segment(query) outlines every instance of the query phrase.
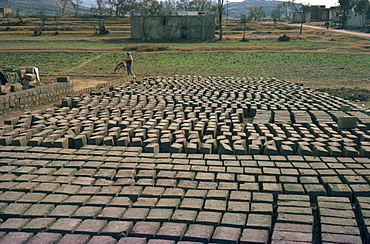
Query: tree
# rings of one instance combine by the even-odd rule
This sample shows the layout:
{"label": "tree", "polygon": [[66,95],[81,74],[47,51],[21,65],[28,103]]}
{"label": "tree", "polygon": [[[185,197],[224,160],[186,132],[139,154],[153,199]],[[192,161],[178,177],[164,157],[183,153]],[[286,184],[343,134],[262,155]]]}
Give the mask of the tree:
{"label": "tree", "polygon": [[48,19],[48,17],[45,12],[45,11],[42,10],[38,12],[37,15],[39,17],[40,21],[40,28],[43,32],[45,29],[45,24]]}
{"label": "tree", "polygon": [[298,14],[300,17],[300,30],[299,34],[302,34],[303,32],[303,24],[306,22],[308,11],[309,13],[310,7],[309,5],[301,4],[296,4],[295,6],[295,10]]}
{"label": "tree", "polygon": [[79,12],[81,4],[83,3],[82,0],[69,0],[74,10],[74,15],[77,16]]}
{"label": "tree", "polygon": [[70,0],[57,0],[57,2],[56,3],[59,9],[59,12],[60,16],[64,16],[66,14],[65,10],[66,12],[66,8]]}
{"label": "tree", "polygon": [[294,0],[290,1],[284,2],[278,4],[277,7],[281,14],[286,17],[288,21],[290,21],[292,14],[294,10],[295,3]]}
{"label": "tree", "polygon": [[342,25],[342,28],[346,28],[349,17],[350,12],[352,11],[354,6],[355,0],[338,0],[340,7],[340,21]]}
{"label": "tree", "polygon": [[242,24],[243,28],[243,36],[242,41],[246,41],[247,40],[246,37],[246,32],[247,24],[250,20],[246,14],[241,14],[240,19],[240,23]]}
{"label": "tree", "polygon": [[223,30],[222,23],[224,7],[223,4],[224,6],[224,0],[218,0],[217,9],[218,18],[219,30],[219,40],[222,40],[223,38]]}
{"label": "tree", "polygon": [[281,18],[282,13],[281,12],[279,8],[274,8],[271,13],[271,16],[273,20],[274,24],[276,24],[277,20],[280,20]]}
{"label": "tree", "polygon": [[255,22],[259,19],[265,16],[267,11],[263,10],[263,5],[258,6],[256,5],[252,5],[254,6],[250,6],[248,11],[248,15],[253,22]]}
{"label": "tree", "polygon": [[356,0],[354,10],[355,13],[359,15],[359,19],[362,27],[364,29],[369,19],[370,11],[370,5],[369,0]]}

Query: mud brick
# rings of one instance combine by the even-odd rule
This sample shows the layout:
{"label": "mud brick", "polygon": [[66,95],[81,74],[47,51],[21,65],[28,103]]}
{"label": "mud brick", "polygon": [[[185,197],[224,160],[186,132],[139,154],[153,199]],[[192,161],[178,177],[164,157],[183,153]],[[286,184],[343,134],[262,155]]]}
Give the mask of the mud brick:
{"label": "mud brick", "polygon": [[220,226],[215,229],[215,230],[211,240],[212,242],[221,243],[238,243],[239,239],[241,235],[241,230],[238,228],[228,227]]}
{"label": "mud brick", "polygon": [[239,184],[239,190],[253,192],[258,192],[259,190],[259,184],[257,183],[247,182],[249,183],[243,183]]}
{"label": "mud brick", "polygon": [[261,168],[253,167],[245,167],[244,170],[245,174],[249,175],[253,175],[257,176],[262,174],[262,170]]}
{"label": "mud brick", "polygon": [[351,188],[353,192],[355,197],[360,196],[370,196],[370,186],[367,184],[351,184],[350,187]]}
{"label": "mud brick", "polygon": [[22,230],[25,231],[36,232],[41,232],[46,230],[57,220],[54,218],[33,218],[33,219],[24,226],[23,226]]}
{"label": "mud brick", "polygon": [[18,243],[22,244],[24,243],[28,243],[28,242],[34,235],[33,233],[21,232],[10,232],[2,238],[0,239],[0,243],[3,244]]}
{"label": "mud brick", "polygon": [[106,225],[104,229],[102,229],[100,233],[103,235],[108,235],[118,239],[118,238],[125,237],[129,234],[133,227],[133,222],[125,221],[109,221],[107,225]]}
{"label": "mud brick", "polygon": [[175,179],[180,180],[189,180],[191,181],[195,179],[195,174],[196,176],[195,172],[179,171],[178,171],[175,177]]}
{"label": "mud brick", "polygon": [[158,198],[151,198],[143,197],[139,197],[136,202],[133,203],[133,207],[146,208],[153,208],[156,204],[158,202]]}
{"label": "mud brick", "polygon": [[[139,170],[138,174],[136,175],[136,179],[151,178],[152,178],[152,179],[156,177],[156,171],[154,170]],[[149,166],[152,167],[156,167],[153,165]]]}
{"label": "mud brick", "polygon": [[100,191],[101,189],[101,187],[95,186],[82,186],[78,193],[80,195],[94,195]]}
{"label": "mud brick", "polygon": [[87,244],[98,244],[102,243],[109,244],[116,244],[117,242],[118,241],[114,238],[110,236],[93,236]]}
{"label": "mud brick", "polygon": [[198,172],[195,178],[195,180],[202,181],[214,181],[215,177],[215,174],[213,173],[202,172]]}
{"label": "mud brick", "polygon": [[68,198],[68,195],[58,194],[50,194],[45,197],[45,198],[40,201],[40,203],[51,204],[59,204],[63,202],[64,200]]}
{"label": "mud brick", "polygon": [[132,169],[121,169],[123,170],[119,170],[116,175],[116,179],[121,178],[135,178],[136,174],[136,170]]}
{"label": "mud brick", "polygon": [[91,206],[83,206],[76,210],[76,211],[73,215],[74,218],[80,218],[85,219],[90,218],[94,218],[101,212],[102,208],[103,207]]}
{"label": "mud brick", "polygon": [[54,209],[54,205],[52,204],[34,204],[25,212],[24,212],[22,216],[27,217],[45,217]]}
{"label": "mud brick", "polygon": [[97,178],[101,178],[109,180],[113,180],[116,174],[116,170],[114,169],[99,169],[97,173],[96,173],[94,177]]}
{"label": "mud brick", "polygon": [[12,173],[17,175],[24,174],[29,174],[37,170],[37,168],[35,167],[25,166],[21,166],[23,167],[18,167],[18,169],[14,169]]}
{"label": "mud brick", "polygon": [[152,197],[156,198],[161,197],[165,190],[165,188],[163,187],[145,187],[141,194],[142,197]]}
{"label": "mud brick", "polygon": [[113,197],[111,196],[91,196],[93,197],[89,198],[85,204],[87,206],[99,206],[103,207],[109,204]]}
{"label": "mud brick", "polygon": [[164,194],[163,192],[162,199],[163,197],[170,198],[183,198],[185,194],[185,190],[180,188],[166,188]]}
{"label": "mud brick", "polygon": [[274,200],[273,195],[274,194],[269,193],[253,192],[252,195],[252,201],[254,202],[269,203],[273,203]]}
{"label": "mud brick", "polygon": [[174,179],[177,173],[177,172],[174,171],[162,170],[158,172],[157,177],[159,179]]}
{"label": "mud brick", "polygon": [[147,240],[146,238],[132,237],[123,237],[116,243],[119,244],[147,244]]}
{"label": "mud brick", "polygon": [[186,241],[196,242],[207,243],[209,242],[212,236],[214,230],[214,226],[195,224],[191,224],[188,229],[186,233],[184,235],[183,239]]}
{"label": "mud brick", "polygon": [[274,226],[274,231],[287,231],[296,232],[309,233],[313,233],[313,228],[314,226],[306,224],[302,224],[290,223],[277,222]]}
{"label": "mud brick", "polygon": [[25,226],[31,219],[25,218],[8,218],[8,219],[4,221],[4,222],[0,224],[0,231],[10,232],[13,231],[20,231],[24,225]]}
{"label": "mud brick", "polygon": [[322,235],[321,237],[323,242],[332,243],[338,242],[338,240],[343,243],[362,243],[361,237],[356,235],[346,235],[335,233],[322,233]]}
{"label": "mud brick", "polygon": [[81,219],[65,218],[59,218],[51,227],[50,225],[49,231],[65,234],[68,233],[72,233],[75,229],[78,225],[79,226],[82,221]]}
{"label": "mud brick", "polygon": [[172,216],[173,212],[173,210],[172,209],[168,209],[154,208],[155,209],[151,209],[146,219],[146,221],[150,221],[163,222],[169,221]]}
{"label": "mud brick", "polygon": [[313,223],[313,216],[311,215],[292,214],[289,213],[278,213],[277,222],[288,223],[301,224],[305,224],[312,225]]}
{"label": "mud brick", "polygon": [[65,234],[58,243],[59,244],[68,244],[72,243],[77,244],[83,244],[87,243],[90,239],[90,235],[82,234]]}
{"label": "mud brick", "polygon": [[100,178],[102,179],[97,179],[95,183],[93,184],[96,186],[108,186],[113,185],[114,181],[109,180],[105,179]]}
{"label": "mud brick", "polygon": [[32,239],[27,242],[29,244],[38,244],[42,243],[47,244],[57,243],[62,237],[62,235],[57,233],[51,233],[43,232],[35,235]]}
{"label": "mud brick", "polygon": [[249,202],[235,201],[228,201],[227,210],[229,212],[247,213],[249,213],[250,209],[250,207]]}
{"label": "mud brick", "polygon": [[338,209],[322,208],[320,208],[320,214],[321,216],[334,217],[338,217],[342,218],[349,219],[355,218],[354,213],[351,209],[349,210],[342,210],[338,211]]}
{"label": "mud brick", "polygon": [[82,206],[80,205],[85,205],[85,204],[88,200],[91,197],[88,195],[73,195],[75,196],[70,196],[66,199],[64,200],[63,204],[70,204],[77,205]]}
{"label": "mud brick", "polygon": [[312,241],[312,234],[310,233],[291,232],[280,231],[274,231],[271,240],[273,242],[287,242],[285,243],[292,242],[304,242],[311,243]]}
{"label": "mud brick", "polygon": [[194,223],[195,220],[197,216],[198,212],[197,211],[185,210],[184,210],[176,209],[171,219],[172,222],[186,223],[189,224]]}
{"label": "mud brick", "polygon": [[305,194],[305,189],[304,191],[303,185],[299,184],[283,184],[284,193],[287,194],[303,194],[301,195]]}
{"label": "mud brick", "polygon": [[179,164],[181,165],[174,165],[173,170],[176,171],[190,171],[191,167],[190,165],[185,165]]}
{"label": "mud brick", "polygon": [[180,180],[177,186],[179,188],[189,189],[193,189],[197,188],[198,184],[198,182],[196,181],[184,180]]}
{"label": "mud brick", "polygon": [[61,184],[53,183],[42,183],[38,185],[34,188],[35,193],[36,192],[46,193],[48,194],[52,193],[61,186],[59,185]]}
{"label": "mud brick", "polygon": [[242,228],[245,226],[247,218],[247,214],[239,213],[232,213],[226,212],[226,214],[225,212],[221,221],[221,225],[224,226],[240,228]]}
{"label": "mud brick", "polygon": [[218,211],[222,212],[226,211],[227,201],[221,200],[208,199],[205,201],[204,210],[213,211]]}
{"label": "mud brick", "polygon": [[4,193],[0,195],[1,202],[11,202],[9,203],[15,202],[19,199],[23,197],[26,193],[22,192],[7,191],[5,192]]}
{"label": "mud brick", "polygon": [[266,203],[256,202],[252,202],[251,205],[251,213],[253,213],[266,214],[271,215],[273,210],[272,207],[272,203]]}
{"label": "mud brick", "polygon": [[325,189],[322,185],[316,184],[305,184],[303,185],[306,191],[306,195],[307,193],[310,197],[311,201],[316,201],[317,197],[320,196],[326,196],[327,194],[326,190]]}
{"label": "mud brick", "polygon": [[321,225],[321,232],[324,233],[343,234],[347,235],[360,236],[360,231],[358,227],[349,226],[345,226],[329,225],[323,224],[325,225]]}
{"label": "mud brick", "polygon": [[137,237],[154,238],[154,237],[159,229],[161,224],[158,222],[137,222],[132,229],[130,233],[130,236]]}
{"label": "mud brick", "polygon": [[206,196],[207,199],[225,200],[227,200],[229,196],[229,191],[227,190],[209,190]]}
{"label": "mud brick", "polygon": [[184,197],[186,198],[183,198],[179,207],[181,209],[192,210],[196,210],[198,211],[202,209],[204,204],[204,200],[203,199],[195,198],[190,198]]}
{"label": "mud brick", "polygon": [[200,181],[197,187],[197,189],[213,190],[216,190],[218,186],[219,183],[217,182],[208,182]]}
{"label": "mud brick", "polygon": [[133,186],[135,184],[135,180],[133,179],[125,178],[121,178],[123,179],[119,179],[113,182],[113,185],[118,185],[123,187],[124,186]]}
{"label": "mud brick", "polygon": [[126,208],[131,207],[133,203],[130,199],[131,198],[125,197],[114,197],[108,205],[114,207],[119,207]]}
{"label": "mud brick", "polygon": [[230,194],[229,200],[241,201],[248,202],[246,201],[251,201],[251,192],[241,191],[231,191]]}
{"label": "mud brick", "polygon": [[178,241],[182,239],[187,229],[187,224],[183,223],[174,223],[166,222],[168,223],[164,223],[157,233],[157,238],[175,240],[173,241]]}
{"label": "mud brick", "polygon": [[102,229],[107,225],[108,221],[104,220],[86,219],[88,220],[84,220],[75,230],[74,233],[79,234],[87,234],[91,235],[95,234],[99,234]]}
{"label": "mud brick", "polygon": [[118,207],[106,207],[104,208],[103,208],[99,215],[98,214],[97,219],[112,220],[119,220],[123,215],[126,210],[126,208]]}
{"label": "mud brick", "polygon": [[140,195],[143,189],[141,186],[124,186],[119,194],[119,196],[124,196],[129,197],[132,201],[136,201],[136,200]]}
{"label": "mud brick", "polygon": [[57,205],[51,212],[48,216],[51,217],[63,217],[67,218],[72,216],[74,212],[78,209],[78,206],[76,205]]}
{"label": "mud brick", "polygon": [[69,185],[63,184],[53,193],[60,194],[64,194],[71,195],[76,194],[79,190],[80,192],[81,186],[73,185]]}
{"label": "mud brick", "polygon": [[73,168],[62,168],[60,169],[54,173],[52,174],[55,176],[73,176],[77,171],[77,169]]}
{"label": "mud brick", "polygon": [[180,205],[181,199],[173,198],[160,198],[156,205],[156,208],[165,208],[176,209]]}
{"label": "mud brick", "polygon": [[11,187],[12,190],[19,191],[32,192],[34,189],[39,183],[37,182],[29,182],[37,178],[37,175],[29,174],[25,174],[21,175],[13,180],[16,182],[22,182]]}
{"label": "mud brick", "polygon": [[255,244],[259,243],[263,244],[264,243],[268,243],[269,237],[269,232],[268,230],[260,229],[250,229],[248,228],[243,230],[242,235],[240,239],[239,243],[244,244],[251,243],[255,243]]}
{"label": "mud brick", "polygon": [[144,187],[149,186],[154,186],[155,184],[155,180],[153,179],[142,178],[144,179],[140,179],[136,181],[135,185]]}
{"label": "mud brick", "polygon": [[132,221],[144,221],[148,214],[150,209],[148,208],[130,208],[126,210],[126,211],[122,217],[123,220]]}
{"label": "mud brick", "polygon": [[328,184],[328,195],[334,196],[337,197],[347,197],[351,199],[352,199],[352,193],[353,195],[351,188],[346,184]]}
{"label": "mud brick", "polygon": [[353,218],[345,218],[329,216],[320,216],[320,220],[321,224],[341,225],[348,226],[357,226],[357,223],[355,219]]}
{"label": "mud brick", "polygon": [[84,177],[92,177],[96,174],[97,170],[95,169],[87,168],[84,168],[80,169],[74,174],[75,176]]}
{"label": "mud brick", "polygon": [[286,213],[297,214],[312,215],[312,211],[310,207],[306,207],[288,206],[278,206],[277,212],[280,213]]}

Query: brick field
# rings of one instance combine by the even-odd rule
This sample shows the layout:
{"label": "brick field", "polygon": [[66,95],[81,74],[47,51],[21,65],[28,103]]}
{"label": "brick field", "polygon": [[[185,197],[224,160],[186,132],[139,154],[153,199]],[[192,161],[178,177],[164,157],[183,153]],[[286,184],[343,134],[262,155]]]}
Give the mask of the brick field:
{"label": "brick field", "polygon": [[57,106],[6,119],[0,129],[0,243],[113,243],[276,243],[370,243],[370,116],[361,108],[345,100],[322,93],[317,93],[302,85],[272,78],[203,77],[175,76],[148,78],[93,91],[87,94],[64,97]]}

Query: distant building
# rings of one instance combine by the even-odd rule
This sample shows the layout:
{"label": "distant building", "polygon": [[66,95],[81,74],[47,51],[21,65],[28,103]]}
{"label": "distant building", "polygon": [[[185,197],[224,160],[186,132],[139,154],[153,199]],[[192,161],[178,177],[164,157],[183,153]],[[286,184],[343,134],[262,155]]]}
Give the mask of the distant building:
{"label": "distant building", "polygon": [[330,17],[329,10],[329,9],[324,6],[326,5],[312,5],[311,7],[310,5],[311,21],[328,21]]}
{"label": "distant building", "polygon": [[0,18],[5,18],[7,14],[11,14],[12,13],[12,9],[10,8],[0,8]]}
{"label": "distant building", "polygon": [[181,15],[171,16],[131,16],[131,39],[148,40],[165,40],[188,39],[194,39],[207,40],[215,38],[215,16],[206,14],[203,12],[186,12]]}

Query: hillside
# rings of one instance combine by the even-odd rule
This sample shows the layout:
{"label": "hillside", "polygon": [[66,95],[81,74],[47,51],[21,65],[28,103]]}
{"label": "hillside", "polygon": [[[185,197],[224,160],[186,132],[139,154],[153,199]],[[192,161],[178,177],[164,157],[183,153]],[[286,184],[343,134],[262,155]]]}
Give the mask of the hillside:
{"label": "hillside", "polygon": [[[258,6],[263,5],[267,15],[270,15],[271,12],[279,2],[280,3],[282,2],[273,0],[270,1],[266,0],[245,0],[242,2],[229,2],[228,5],[228,16],[230,17],[234,17],[239,18],[242,13],[247,13],[248,10],[250,6],[256,5]],[[227,6],[224,7],[227,8]]]}
{"label": "hillside", "polygon": [[[43,11],[50,15],[55,15],[59,10],[57,6],[57,0],[0,0],[0,7],[12,8],[14,12],[19,9],[19,15],[32,15],[42,10]],[[225,0],[225,8],[228,8],[228,17],[240,17],[240,13],[246,13],[249,7],[255,5],[263,5],[268,15],[271,11],[277,4],[282,1],[268,0],[245,0],[242,2],[233,2],[231,1],[227,4]],[[87,14],[91,13],[90,8],[94,2],[93,0],[85,0],[83,3],[84,6],[81,9],[80,14]],[[70,6],[67,10],[67,12],[73,12],[73,10]]]}
{"label": "hillside", "polygon": [[[57,0],[0,0],[0,7],[3,8],[12,8],[14,13],[18,8],[19,10],[19,14],[22,15],[31,15],[35,14],[40,11],[45,11],[46,14],[51,15],[55,15],[58,11],[59,9],[57,5]],[[88,7],[82,7],[80,12],[81,14],[86,13],[90,13],[90,11]],[[68,9],[67,7],[67,12],[73,12],[73,10],[70,6]]]}

